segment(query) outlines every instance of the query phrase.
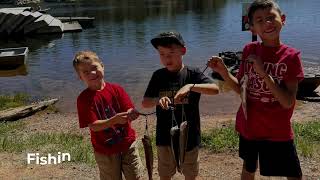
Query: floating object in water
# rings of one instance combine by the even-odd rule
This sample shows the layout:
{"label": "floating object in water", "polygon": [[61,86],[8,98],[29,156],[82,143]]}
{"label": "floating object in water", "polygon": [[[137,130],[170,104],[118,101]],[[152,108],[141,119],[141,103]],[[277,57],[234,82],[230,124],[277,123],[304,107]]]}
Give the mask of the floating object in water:
{"label": "floating object in water", "polygon": [[11,70],[16,68],[22,65],[25,65],[26,63],[27,56],[29,51],[28,47],[19,47],[17,48],[10,48],[0,49],[0,64],[1,70]]}

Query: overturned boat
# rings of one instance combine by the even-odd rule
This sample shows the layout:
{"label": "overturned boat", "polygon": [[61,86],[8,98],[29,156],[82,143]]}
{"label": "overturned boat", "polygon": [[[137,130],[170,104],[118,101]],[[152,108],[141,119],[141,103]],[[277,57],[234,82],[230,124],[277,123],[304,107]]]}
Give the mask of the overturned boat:
{"label": "overturned boat", "polygon": [[4,8],[0,9],[0,35],[5,37],[10,36],[14,36],[21,35],[19,36],[34,34],[47,34],[62,33],[72,31],[76,32],[78,31],[82,31],[82,28],[78,21],[64,22],[48,14],[44,13],[44,14],[38,11],[33,11],[31,7],[19,7],[17,8]]}

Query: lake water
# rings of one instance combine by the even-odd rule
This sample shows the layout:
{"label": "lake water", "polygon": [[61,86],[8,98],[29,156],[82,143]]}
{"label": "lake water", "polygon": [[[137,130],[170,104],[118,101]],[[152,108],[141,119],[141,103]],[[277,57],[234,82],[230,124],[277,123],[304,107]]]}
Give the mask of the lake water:
{"label": "lake water", "polygon": [[[72,59],[76,51],[89,49],[95,51],[105,62],[106,80],[121,84],[127,91],[139,108],[142,96],[153,71],[161,67],[157,53],[150,43],[150,39],[161,31],[175,30],[180,32],[186,41],[187,49],[187,55],[183,58],[186,64],[196,66],[203,70],[208,58],[222,51],[235,51],[242,50],[243,46],[251,40],[251,33],[241,31],[241,1],[231,0],[224,1],[218,0],[126,0],[103,0],[86,3],[78,3],[74,4],[66,3],[44,3],[41,7],[52,9],[48,12],[54,16],[92,16],[96,18],[94,28],[85,29],[78,33],[66,33],[61,36],[35,37],[16,40],[10,39],[0,41],[0,48],[25,46],[29,47],[30,51],[28,56],[27,67],[28,74],[26,76],[0,77],[0,94],[10,94],[18,92],[26,92],[36,99],[46,97],[56,97],[60,99],[58,106],[62,111],[75,112],[75,99],[84,87],[75,74],[72,65]],[[296,48],[301,50],[304,63],[319,73],[320,59],[320,0],[279,0],[280,7],[288,17],[282,33],[282,41]],[[201,100],[205,105],[203,113],[207,114],[233,112],[237,109],[238,98],[232,93],[228,92],[217,96],[206,96]]]}

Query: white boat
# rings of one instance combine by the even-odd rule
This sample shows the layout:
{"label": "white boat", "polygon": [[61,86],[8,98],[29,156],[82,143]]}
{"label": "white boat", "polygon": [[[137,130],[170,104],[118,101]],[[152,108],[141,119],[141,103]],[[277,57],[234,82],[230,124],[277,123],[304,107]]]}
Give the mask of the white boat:
{"label": "white boat", "polygon": [[28,47],[19,47],[17,48],[10,48],[0,49],[0,69],[4,70],[7,69],[14,69],[22,65],[25,65],[29,50]]}

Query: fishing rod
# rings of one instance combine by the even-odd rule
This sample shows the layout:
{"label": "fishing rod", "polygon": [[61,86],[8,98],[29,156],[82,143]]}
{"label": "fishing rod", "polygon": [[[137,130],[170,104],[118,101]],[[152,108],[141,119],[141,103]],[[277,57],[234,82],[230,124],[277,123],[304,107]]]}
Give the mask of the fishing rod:
{"label": "fishing rod", "polygon": [[[204,72],[207,70],[208,66],[207,64],[205,68],[201,73],[201,75],[204,75]],[[185,96],[188,96],[192,89],[196,84],[195,82],[190,89],[187,95]]]}

